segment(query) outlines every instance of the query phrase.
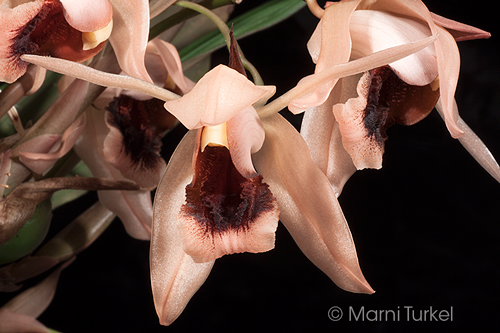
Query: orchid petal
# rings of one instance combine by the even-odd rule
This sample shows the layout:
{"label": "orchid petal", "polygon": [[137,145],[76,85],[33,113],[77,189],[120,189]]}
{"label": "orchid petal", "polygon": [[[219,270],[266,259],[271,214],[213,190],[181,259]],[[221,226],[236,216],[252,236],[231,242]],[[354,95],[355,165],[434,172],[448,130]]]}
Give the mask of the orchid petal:
{"label": "orchid petal", "polygon": [[[350,23],[350,30],[353,48],[352,50],[351,59],[355,59],[391,47],[398,45],[402,45],[423,39],[431,34],[428,26],[421,22],[407,18],[395,16],[384,12],[368,10],[361,10],[353,13]],[[422,50],[400,60],[389,64],[389,65],[402,80],[411,85],[423,86],[428,84],[435,80],[438,74],[438,70],[434,46],[430,45]]]}
{"label": "orchid petal", "polygon": [[13,332],[20,333],[50,333],[49,329],[46,327],[33,317],[22,314],[19,314],[8,309],[0,309],[0,333],[9,333]]}
{"label": "orchid petal", "polygon": [[490,33],[472,26],[455,21],[441,16],[431,12],[431,16],[436,24],[446,29],[454,37],[456,41],[464,41],[476,39],[488,38],[492,35]]}
{"label": "orchid petal", "polygon": [[298,85],[276,99],[272,102],[258,110],[259,117],[268,117],[267,113],[269,109],[277,108],[277,106],[287,105],[292,113],[297,114],[304,111],[313,106],[321,105],[322,103],[297,103],[298,99],[313,93],[318,86],[329,84],[331,80],[364,72],[371,69],[379,67],[403,58],[420,50],[426,47],[435,41],[438,36],[434,35],[422,40],[415,42],[386,49],[361,58],[337,65],[331,67],[321,72],[310,75],[301,80],[305,83]]}
{"label": "orchid petal", "polygon": [[[472,156],[489,174],[499,182],[500,182],[500,167],[490,151],[482,141],[464,121],[460,116],[457,122],[459,127],[464,133],[464,135],[457,139]],[[440,99],[436,105],[436,109],[439,113],[444,119],[443,106]],[[456,102],[454,102],[454,108],[457,108]]]}
{"label": "orchid petal", "polygon": [[275,92],[275,86],[256,86],[244,76],[236,71],[224,65],[219,65],[210,71],[202,77],[191,91],[178,100],[165,102],[165,108],[177,118],[185,126],[190,129],[199,128],[205,126],[212,126],[222,124],[263,97],[271,95]]}
{"label": "orchid petal", "polygon": [[156,48],[160,56],[163,61],[163,64],[169,74],[173,80],[183,93],[187,93],[194,87],[194,83],[185,77],[182,70],[182,64],[178,53],[176,48],[171,44],[161,40],[155,37],[151,42]]}
{"label": "orchid petal", "polygon": [[[366,281],[360,269],[353,240],[346,221],[336,197],[335,193],[327,178],[310,158],[310,153],[303,139],[293,127],[280,114],[262,120],[266,131],[266,139],[262,148],[254,157],[255,166],[269,185],[273,194],[277,197],[281,211],[280,218],[291,234],[297,244],[309,259],[322,270],[340,287],[348,291],[368,293],[374,292]],[[298,173],[302,177],[295,177]]]}
{"label": "orchid petal", "polygon": [[191,298],[207,278],[212,268],[214,261],[202,263],[195,263],[191,257],[184,252],[182,228],[177,217],[182,205],[185,201],[185,187],[191,182],[193,170],[191,166],[192,162],[193,150],[196,144],[196,131],[190,131],[179,144],[168,164],[167,169],[157,188],[154,204],[150,260],[153,296],[155,305],[161,324],[170,325],[181,313]]}
{"label": "orchid petal", "polygon": [[[361,0],[331,3],[325,10],[323,17],[308,44],[313,60],[317,57],[315,73],[319,73],[326,69],[339,64],[345,63],[349,60],[351,52],[351,39],[349,31],[349,24],[351,16]],[[319,105],[325,102],[338,79],[336,78],[317,86],[314,92],[299,99],[291,101],[288,106],[291,112],[296,113],[303,111],[308,108]],[[307,77],[299,82],[297,86],[307,83]],[[318,42],[322,44],[318,48]]]}
{"label": "orchid petal", "polygon": [[232,118],[227,123],[227,131],[229,150],[233,164],[241,175],[246,178],[254,177],[256,173],[252,163],[251,154],[255,153],[261,148],[265,138],[265,133],[261,122],[254,108],[250,106],[245,109]]}
{"label": "orchid petal", "polygon": [[141,79],[148,82],[152,81],[145,67],[144,61],[149,32],[149,7],[147,1],[137,0],[111,0],[113,7],[113,30],[109,40],[116,54],[120,66],[124,72],[133,77]]}
{"label": "orchid petal", "polygon": [[[122,221],[127,232],[134,238],[146,240],[150,238],[150,227],[152,215],[152,207],[150,191],[109,191],[103,192],[99,191],[98,196],[103,205],[117,215]],[[102,156],[102,144],[107,134],[108,130],[104,122],[104,116],[102,111],[91,108],[87,112],[87,124],[80,138],[75,144],[74,150],[80,158],[85,162],[92,172],[95,177],[114,179],[121,180],[126,179],[117,170],[104,160]]]}
{"label": "orchid petal", "polygon": [[37,318],[50,304],[54,296],[61,271],[69,265],[74,259],[61,265],[52,273],[40,283],[20,294],[5,304],[1,309],[7,309],[16,313],[25,315]]}
{"label": "orchid petal", "polygon": [[463,131],[457,126],[458,115],[453,108],[453,102],[460,69],[460,60],[459,51],[453,36],[443,28],[437,25],[434,21],[433,17],[425,5],[419,0],[390,0],[388,1],[378,1],[370,5],[370,9],[391,12],[399,15],[426,21],[430,28],[433,35],[439,34],[439,37],[434,45],[435,47],[438,65],[439,81],[439,85],[446,125],[452,137],[457,138],[463,135]]}
{"label": "orchid petal", "polygon": [[301,129],[300,133],[308,145],[311,154],[311,158],[318,167],[329,179],[338,198],[345,183],[356,170],[351,158],[342,145],[342,137],[340,132],[339,125],[336,121],[332,111],[333,104],[336,102],[343,102],[345,98],[340,97],[343,90],[342,88],[345,84],[345,78],[338,82],[327,101],[321,105],[310,109],[305,112],[301,125]]}
{"label": "orchid petal", "polygon": [[111,20],[113,15],[112,7],[109,0],[92,0],[91,5],[88,1],[74,0],[58,0],[62,3],[64,10],[64,16],[67,22],[74,28],[82,32],[93,32],[106,27]]}
{"label": "orchid petal", "polygon": [[[19,149],[19,157],[21,162],[36,173],[41,174],[55,164],[57,160],[69,152],[85,127],[86,119],[84,112],[64,133],[58,148],[54,151],[46,153],[39,152],[35,150],[30,151]],[[35,138],[21,145],[32,145],[30,143],[39,139]]]}

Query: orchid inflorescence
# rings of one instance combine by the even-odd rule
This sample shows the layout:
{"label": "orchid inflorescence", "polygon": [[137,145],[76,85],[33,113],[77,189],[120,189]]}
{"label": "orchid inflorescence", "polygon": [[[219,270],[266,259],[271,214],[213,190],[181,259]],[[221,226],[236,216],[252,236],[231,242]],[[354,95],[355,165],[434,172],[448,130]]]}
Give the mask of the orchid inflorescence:
{"label": "orchid inflorescence", "polygon": [[[432,14],[420,0],[343,0],[320,6],[315,0],[272,0],[246,20],[235,20],[229,27],[226,20],[240,1],[110,0],[5,0],[0,3],[0,60],[2,136],[0,143],[0,290],[6,292],[20,291],[23,282],[48,272],[42,282],[20,293],[0,309],[0,332],[50,332],[37,318],[52,300],[60,273],[118,217],[131,237],[151,242],[150,263],[153,298],[161,325],[171,325],[207,278],[216,259],[233,253],[261,253],[273,249],[278,221],[282,222],[304,254],[340,288],[357,293],[374,293],[361,271],[352,235],[337,199],[348,179],[359,169],[381,169],[388,126],[395,124],[414,125],[436,108],[453,138],[457,138],[486,171],[500,182],[500,168],[489,150],[460,117],[454,97],[459,73],[460,56],[456,41],[490,37],[488,32]],[[294,88],[272,100],[277,88],[266,84],[238,44],[237,39],[289,17],[305,6],[320,20],[307,45],[316,70],[298,82]],[[53,209],[68,204],[89,190],[97,191],[99,201],[50,239],[46,239]],[[162,141],[175,126],[184,126],[189,130],[168,160],[161,152]],[[225,44],[229,50],[229,62],[210,69],[206,64],[211,52]],[[300,133],[279,112],[287,108],[294,114],[304,113]],[[44,91],[45,103],[37,106],[36,91]],[[259,15],[260,23],[247,26],[253,15]],[[182,59],[178,48],[186,50]]]}

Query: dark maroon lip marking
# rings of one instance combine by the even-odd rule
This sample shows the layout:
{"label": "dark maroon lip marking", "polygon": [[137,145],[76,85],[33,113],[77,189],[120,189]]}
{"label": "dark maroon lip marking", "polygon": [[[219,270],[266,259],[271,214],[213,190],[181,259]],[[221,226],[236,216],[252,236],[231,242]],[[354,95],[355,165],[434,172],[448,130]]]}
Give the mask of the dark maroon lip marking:
{"label": "dark maroon lip marking", "polygon": [[26,24],[18,29],[18,35],[12,42],[11,49],[12,57],[21,62],[19,57],[24,54],[32,54],[62,58],[73,61],[80,62],[90,58],[99,52],[104,46],[104,42],[95,48],[90,50],[83,50],[82,32],[75,29],[68,24],[64,17],[61,2],[54,0],[45,0],[41,9],[35,17]]}
{"label": "dark maroon lip marking", "polygon": [[126,154],[130,156],[134,164],[149,169],[153,169],[161,158],[159,154],[162,145],[161,141],[163,134],[177,123],[176,119],[163,108],[163,101],[156,99],[141,101],[126,95],[120,95],[119,97],[115,97],[106,108],[111,115],[107,119],[110,125],[119,129],[123,137],[123,145]]}
{"label": "dark maroon lip marking", "polygon": [[194,170],[193,182],[186,187],[186,202],[181,209],[182,213],[193,217],[206,232],[211,234],[250,229],[252,222],[256,221],[261,214],[276,208],[275,199],[269,189],[268,185],[262,182],[262,176],[258,175],[251,178],[242,177],[234,166],[228,148],[219,146],[215,147],[207,146],[203,152],[198,152]]}
{"label": "dark maroon lip marking", "polygon": [[364,111],[363,120],[366,129],[370,138],[381,145],[387,138],[386,129],[394,124],[412,125],[426,117],[433,109],[439,97],[439,90],[433,91],[430,85],[422,86],[415,86],[407,84],[396,75],[389,66],[382,66],[369,71],[370,79],[370,86],[368,90],[367,103]]}

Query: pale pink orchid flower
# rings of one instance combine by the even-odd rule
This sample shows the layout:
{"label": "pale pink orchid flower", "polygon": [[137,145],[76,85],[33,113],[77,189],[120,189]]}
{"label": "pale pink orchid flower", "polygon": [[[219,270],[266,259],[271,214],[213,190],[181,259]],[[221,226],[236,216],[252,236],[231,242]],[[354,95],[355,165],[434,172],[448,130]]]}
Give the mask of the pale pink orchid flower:
{"label": "pale pink orchid flower", "polygon": [[104,41],[108,38],[111,32],[113,11],[109,0],[94,0],[90,1],[72,0],[36,0],[32,1],[18,0],[2,0],[0,4],[0,55],[0,80],[9,83],[13,82],[26,72],[27,63],[19,58],[24,54],[33,54],[58,57],[79,62],[85,61],[98,53],[105,45]]}
{"label": "pale pink orchid flower", "polygon": [[[461,141],[469,151],[488,151],[484,145],[475,135],[459,118],[457,109],[454,105],[454,95],[459,74],[460,58],[455,39],[460,40],[489,37],[489,33],[476,28],[443,18],[430,12],[420,0],[380,0],[376,1],[346,0],[329,4],[308,44],[309,53],[316,64],[315,75],[330,67],[356,59],[393,46],[407,44],[434,35],[440,35],[435,43],[412,55],[383,67],[376,68],[363,74],[330,81],[319,86],[311,93],[302,98],[291,101],[288,108],[295,114],[307,110],[302,125],[301,133],[310,147],[313,159],[328,177],[339,195],[345,182],[356,169],[371,168],[381,168],[386,128],[395,123],[411,125],[426,117],[440,99],[441,113],[453,138],[467,137]],[[478,153],[475,159],[488,161],[481,164],[496,178],[500,180],[500,169],[490,154],[486,155]]]}
{"label": "pale pink orchid flower", "polygon": [[298,132],[279,114],[260,121],[252,105],[267,100],[276,90],[271,86],[256,86],[239,72],[221,64],[202,77],[192,91],[179,99],[166,102],[165,107],[187,127],[191,129],[178,146],[170,160],[155,195],[150,259],[152,287],[155,306],[162,325],[169,325],[180,315],[190,299],[208,277],[215,259],[227,254],[246,252],[259,253],[273,248],[278,218],[284,223],[304,253],[340,287],[349,291],[368,293],[373,292],[360,270],[352,237],[333,190],[327,178],[314,164],[304,141]]}
{"label": "pale pink orchid flower", "polygon": [[[162,101],[140,93],[108,87],[86,112],[87,116],[87,124],[81,136],[75,145],[75,151],[90,169],[95,177],[106,178],[117,180],[131,180],[144,189],[139,191],[99,191],[98,196],[102,204],[117,215],[123,222],[126,230],[132,237],[148,240],[151,234],[152,206],[150,190],[156,187],[167,165],[160,155],[161,139],[165,132],[177,124],[177,120],[164,109]],[[158,85],[174,91],[180,94],[188,92],[194,84],[183,75],[179,56],[174,46],[157,38],[148,44],[145,63],[154,82]]]}

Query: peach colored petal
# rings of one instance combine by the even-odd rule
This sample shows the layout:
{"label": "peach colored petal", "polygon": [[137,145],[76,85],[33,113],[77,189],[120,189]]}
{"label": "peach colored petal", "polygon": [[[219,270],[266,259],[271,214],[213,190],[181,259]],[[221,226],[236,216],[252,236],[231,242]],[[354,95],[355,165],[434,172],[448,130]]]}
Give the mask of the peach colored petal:
{"label": "peach colored petal", "polygon": [[[122,221],[126,230],[132,237],[145,240],[150,239],[150,229],[152,214],[152,209],[151,196],[149,191],[98,191],[99,198],[103,205],[117,215]],[[75,144],[74,149],[78,156],[85,162],[92,172],[94,177],[105,178],[117,180],[125,180],[119,171],[106,162],[102,156],[102,145],[107,134],[108,130],[104,121],[104,112],[92,108],[87,111],[87,124],[80,138]]]}
{"label": "peach colored petal", "polygon": [[93,0],[89,1],[75,0],[58,0],[62,3],[64,10],[64,16],[67,22],[74,28],[83,32],[93,32],[106,27],[111,20],[113,15],[112,7],[109,0]]}
{"label": "peach colored petal", "polygon": [[[326,8],[323,16],[308,45],[313,61],[317,57],[315,73],[319,73],[328,68],[348,61],[351,53],[351,39],[349,31],[349,24],[351,16],[361,0],[336,2]],[[297,113],[310,107],[319,105],[325,102],[338,79],[334,79],[317,86],[314,92],[299,99],[291,101],[288,106],[293,113]],[[299,82],[297,86],[307,83],[307,77]],[[321,43],[319,48],[317,42]]]}
{"label": "peach colored petal", "polygon": [[182,64],[178,53],[176,48],[171,44],[161,40],[155,37],[151,42],[157,49],[159,54],[168,73],[183,93],[187,93],[193,88],[195,84],[184,76],[182,68]]}
{"label": "peach colored petal", "polygon": [[339,129],[342,134],[342,140],[344,148],[350,155],[354,164],[358,170],[366,168],[371,168],[380,169],[382,166],[382,156],[384,152],[384,143],[379,140],[368,133],[364,123],[364,111],[367,105],[367,98],[371,84],[370,74],[366,73],[360,80],[357,87],[358,97],[349,99],[345,104],[340,103],[333,106],[333,113],[339,125]]}
{"label": "peach colored petal", "polygon": [[364,72],[371,69],[386,65],[400,59],[412,54],[426,47],[435,41],[438,35],[433,35],[422,40],[415,42],[386,49],[361,58],[337,65],[333,66],[318,73],[308,76],[301,80],[304,84],[299,84],[267,105],[259,109],[258,112],[260,117],[267,117],[268,110],[276,108],[282,105],[286,106],[288,104],[289,109],[292,113],[297,114],[313,106],[321,104],[311,103],[298,103],[299,98],[312,94],[318,89],[322,89],[329,84],[331,80]]}
{"label": "peach colored petal", "polygon": [[190,129],[199,128],[203,126],[212,126],[224,123],[231,118],[263,97],[271,95],[275,92],[275,87],[271,86],[257,86],[235,70],[223,65],[219,65],[203,76],[192,90],[181,98],[177,100],[169,101],[165,103],[165,108],[177,118],[185,126]]}
{"label": "peach colored petal", "polygon": [[392,12],[402,16],[406,16],[426,21],[433,35],[439,34],[439,37],[434,45],[436,50],[436,55],[438,63],[438,68],[441,98],[443,105],[443,110],[445,117],[445,123],[452,137],[457,138],[463,135],[463,131],[457,126],[458,115],[453,108],[453,104],[454,96],[459,74],[460,64],[460,60],[459,51],[453,36],[444,29],[435,23],[433,17],[425,5],[420,0],[389,0],[385,1],[378,1],[371,5],[369,9]]}
{"label": "peach colored petal", "polygon": [[203,263],[195,263],[191,257],[184,252],[183,247],[182,227],[179,223],[177,216],[185,199],[185,188],[190,182],[192,178],[192,160],[193,152],[196,142],[196,131],[190,131],[179,144],[172,157],[165,173],[157,188],[154,204],[150,259],[152,289],[155,306],[161,324],[170,325],[181,313],[191,298],[207,278],[215,261]]}
{"label": "peach colored petal", "polygon": [[310,158],[310,153],[303,139],[299,134],[280,114],[262,120],[266,131],[266,139],[261,150],[253,156],[257,171],[261,173],[279,202],[281,211],[280,218],[291,234],[297,244],[308,258],[323,271],[340,287],[349,291],[367,293],[374,293],[360,270],[355,248],[349,228],[332,187],[326,177]]}
{"label": "peach colored petal", "polygon": [[[500,168],[497,162],[494,157],[490,151],[482,141],[464,121],[459,117],[457,123],[459,127],[464,133],[464,135],[457,139],[464,147],[489,174],[500,183]],[[440,116],[444,118],[443,107],[440,99],[436,105],[436,110],[439,112]],[[457,108],[456,102],[454,102],[454,108]]]}
{"label": "peach colored petal", "polygon": [[[430,30],[424,22],[396,16],[384,12],[369,10],[362,10],[353,13],[350,23],[350,30],[352,41],[352,50],[351,59],[356,59],[375,52],[395,46],[409,43],[423,39],[431,35]],[[426,85],[434,81],[438,74],[438,70],[435,49],[432,44],[422,50],[400,60],[389,64],[396,74],[408,84],[420,86]]]}
{"label": "peach colored petal", "polygon": [[113,30],[109,40],[114,50],[121,68],[124,72],[133,77],[141,79],[148,82],[152,82],[146,69],[144,64],[149,32],[149,7],[147,1],[139,0],[110,0],[113,7]]}
{"label": "peach colored petal", "polygon": [[444,28],[450,32],[457,42],[462,41],[477,39],[487,38],[492,37],[490,33],[472,26],[461,23],[441,16],[431,12],[431,16],[436,24]]}
{"label": "peach colored petal", "polygon": [[233,163],[240,174],[244,177],[249,178],[255,176],[256,174],[251,158],[251,154],[257,152],[262,146],[265,137],[265,133],[261,122],[254,108],[250,106],[245,109],[232,118],[227,121],[227,132],[229,149]]}
{"label": "peach colored petal", "polygon": [[3,333],[50,333],[49,329],[46,327],[33,317],[22,314],[19,314],[8,309],[0,309],[0,332]]}
{"label": "peach colored petal", "polygon": [[[73,146],[85,127],[86,119],[85,114],[82,114],[64,133],[59,144],[54,151],[55,146],[47,153],[38,152],[37,150],[19,150],[19,157],[21,162],[36,173],[41,174],[54,165],[58,159],[65,155]],[[38,140],[38,137],[23,144],[24,145],[29,145],[34,141]]]}
{"label": "peach colored petal", "polygon": [[311,158],[318,167],[329,179],[337,196],[340,195],[344,185],[356,169],[349,154],[345,150],[342,144],[342,138],[339,127],[332,112],[332,107],[335,102],[345,102],[345,98],[341,96],[342,88],[346,83],[344,78],[337,83],[328,100],[320,106],[314,107],[304,113],[304,117],[301,124],[301,133],[309,148],[311,154]]}

